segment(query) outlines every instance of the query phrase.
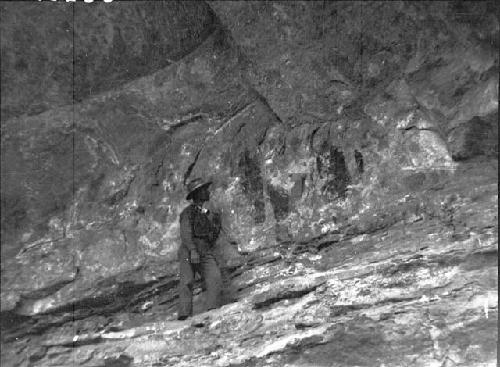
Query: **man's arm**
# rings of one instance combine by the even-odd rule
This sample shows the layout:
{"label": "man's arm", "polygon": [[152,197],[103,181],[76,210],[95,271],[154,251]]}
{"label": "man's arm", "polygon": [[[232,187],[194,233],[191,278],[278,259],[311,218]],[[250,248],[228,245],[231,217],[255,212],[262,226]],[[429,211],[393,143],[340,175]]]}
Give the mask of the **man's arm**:
{"label": "man's arm", "polygon": [[191,213],[189,208],[181,212],[180,219],[180,233],[181,241],[184,246],[191,251],[194,250],[196,251],[196,247],[193,241],[192,229],[191,218]]}

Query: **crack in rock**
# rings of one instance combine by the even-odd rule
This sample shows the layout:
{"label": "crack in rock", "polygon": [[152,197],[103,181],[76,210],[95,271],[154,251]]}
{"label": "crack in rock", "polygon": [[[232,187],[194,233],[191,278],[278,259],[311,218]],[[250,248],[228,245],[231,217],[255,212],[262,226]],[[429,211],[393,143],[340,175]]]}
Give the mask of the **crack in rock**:
{"label": "crack in rock", "polygon": [[252,301],[254,308],[257,309],[263,308],[279,301],[289,299],[300,298],[307,294],[312,292],[321,285],[327,282],[325,278],[321,277],[310,279],[303,277],[296,278],[287,279],[279,284],[270,284],[268,287],[273,289],[265,290],[253,296]]}

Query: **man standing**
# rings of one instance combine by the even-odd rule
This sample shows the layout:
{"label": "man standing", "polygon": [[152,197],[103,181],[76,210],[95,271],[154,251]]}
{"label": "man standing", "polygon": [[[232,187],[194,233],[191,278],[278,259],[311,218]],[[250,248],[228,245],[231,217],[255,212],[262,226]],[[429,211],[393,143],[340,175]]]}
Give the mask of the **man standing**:
{"label": "man standing", "polygon": [[220,306],[222,286],[221,273],[214,254],[214,245],[219,235],[221,227],[221,219],[219,213],[213,213],[203,207],[204,203],[209,201],[210,197],[209,187],[212,182],[197,178],[190,181],[187,185],[187,200],[192,200],[192,204],[185,208],[180,215],[180,229],[181,243],[178,254],[180,276],[179,287],[179,303],[178,320],[184,320],[193,314],[192,299],[194,282],[196,273],[200,274],[206,290],[206,308],[210,310]]}

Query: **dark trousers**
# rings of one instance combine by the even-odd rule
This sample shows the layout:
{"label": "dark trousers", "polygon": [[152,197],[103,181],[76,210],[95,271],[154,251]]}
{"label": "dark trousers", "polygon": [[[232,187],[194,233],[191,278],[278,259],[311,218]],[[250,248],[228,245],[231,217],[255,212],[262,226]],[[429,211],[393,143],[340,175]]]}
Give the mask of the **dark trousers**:
{"label": "dark trousers", "polygon": [[192,302],[194,282],[196,273],[200,274],[203,282],[203,287],[206,291],[205,305],[208,310],[220,307],[221,303],[221,295],[222,287],[221,272],[213,254],[209,253],[201,255],[200,264],[191,264],[189,260],[189,251],[182,247],[179,251],[179,270],[180,276],[178,289],[179,299],[179,305],[178,316],[191,316],[193,311],[193,306]]}

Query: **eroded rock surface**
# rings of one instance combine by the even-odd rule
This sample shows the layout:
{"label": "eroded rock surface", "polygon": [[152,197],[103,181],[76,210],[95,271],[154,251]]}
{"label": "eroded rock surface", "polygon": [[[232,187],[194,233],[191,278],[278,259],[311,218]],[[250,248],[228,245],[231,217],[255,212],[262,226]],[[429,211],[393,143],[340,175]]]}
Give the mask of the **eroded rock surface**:
{"label": "eroded rock surface", "polygon": [[215,29],[212,12],[204,2],[159,2],[116,4],[75,4],[71,7],[66,4],[2,3],[0,9],[1,19],[2,85],[9,93],[2,93],[1,117],[3,121],[13,116],[38,114],[52,108],[72,103],[73,99],[78,102],[89,96],[118,87],[126,82],[151,73],[177,61],[192,51]]}
{"label": "eroded rock surface", "polygon": [[[498,216],[498,20],[493,2],[469,3],[213,2],[158,4],[75,5],[77,24],[114,24],[112,44],[132,27],[150,27],[135,33],[128,46],[96,49],[91,37],[81,42],[88,63],[81,61],[76,103],[71,104],[66,91],[34,97],[20,73],[13,72],[10,36],[2,33],[2,62],[2,84],[9,78],[13,93],[2,92],[1,182],[2,206],[2,280],[1,285],[2,365],[53,366],[171,365],[176,366],[490,366],[496,363]],[[185,204],[184,180],[198,175],[213,178],[213,206],[221,210],[229,232],[218,243],[225,278],[227,306],[183,322],[176,322],[178,217]],[[30,24],[42,23],[40,36],[53,29],[26,6],[11,10]],[[36,45],[26,50],[27,60],[56,51]],[[58,4],[53,17],[69,17],[73,5]],[[203,311],[202,290],[197,287],[195,312]],[[12,18],[4,19],[6,3],[2,7],[2,26],[12,30]],[[68,43],[68,36],[55,32],[53,38]],[[45,107],[33,110],[27,96]]]}
{"label": "eroded rock surface", "polygon": [[[427,196],[419,214],[413,213],[389,227],[379,227],[371,233],[345,235],[317,240],[323,244],[292,252],[290,247],[277,246],[267,255],[261,252],[246,256],[232,272],[232,282],[237,288],[237,301],[216,310],[199,314],[185,321],[175,321],[172,308],[175,304],[175,294],[169,298],[167,288],[150,289],[148,298],[137,298],[113,314],[94,315],[75,321],[68,320],[46,330],[43,335],[18,336],[2,354],[2,365],[61,366],[75,363],[82,366],[105,366],[113,362],[133,366],[365,366],[371,365],[398,366],[494,366],[496,362],[498,307],[498,247],[496,171],[485,174],[485,167],[474,163],[460,168],[451,187],[440,192],[430,190],[420,193]],[[199,308],[201,300],[197,295],[195,302]],[[468,188],[471,184],[476,188],[472,193]],[[442,203],[438,208],[431,203]],[[451,204],[450,195],[456,197]]]}

